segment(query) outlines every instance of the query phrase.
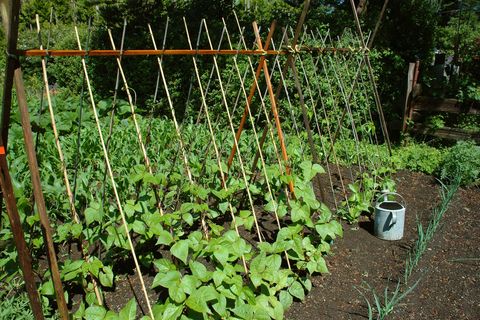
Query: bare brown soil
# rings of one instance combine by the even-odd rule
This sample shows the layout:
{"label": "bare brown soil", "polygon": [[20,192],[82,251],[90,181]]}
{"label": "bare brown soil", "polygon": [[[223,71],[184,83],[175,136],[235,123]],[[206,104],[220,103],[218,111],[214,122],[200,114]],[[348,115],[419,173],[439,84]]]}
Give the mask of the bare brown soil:
{"label": "bare brown soil", "polygon": [[[398,241],[386,241],[376,238],[372,233],[373,223],[366,217],[357,225],[344,225],[345,231],[344,238],[336,241],[332,249],[333,256],[326,258],[331,274],[312,278],[314,286],[304,302],[296,302],[286,314],[287,319],[367,319],[368,311],[366,303],[359,291],[366,293],[366,282],[381,295],[386,287],[394,288],[404,269],[406,254],[416,239],[416,217],[426,226],[434,206],[438,204],[440,186],[433,178],[422,174],[407,172],[401,172],[396,175],[397,191],[404,196],[407,203],[405,231],[404,238]],[[478,244],[478,238],[480,234],[480,189],[460,189],[454,197],[441,225],[411,278],[415,281],[420,278],[419,283],[409,295],[395,307],[389,319],[480,319],[480,248]],[[373,301],[371,293],[368,297]]]}

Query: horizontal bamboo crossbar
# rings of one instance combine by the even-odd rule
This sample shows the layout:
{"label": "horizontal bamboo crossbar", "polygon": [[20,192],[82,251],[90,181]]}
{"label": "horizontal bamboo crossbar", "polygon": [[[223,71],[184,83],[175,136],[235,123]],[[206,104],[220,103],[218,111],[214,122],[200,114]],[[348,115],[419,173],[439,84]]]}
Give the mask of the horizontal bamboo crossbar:
{"label": "horizontal bamboo crossbar", "polygon": [[290,48],[282,50],[232,50],[228,49],[222,50],[198,49],[171,49],[159,50],[147,49],[117,50],[42,50],[38,49],[18,50],[15,53],[20,56],[38,57],[53,56],[78,56],[82,57],[91,56],[95,57],[106,56],[146,56],[150,55],[159,56],[174,56],[183,55],[187,56],[198,55],[278,55],[285,55],[291,53],[300,53],[304,52],[315,53],[334,53],[338,52],[343,53],[358,52],[362,49],[354,48],[311,48],[303,47],[294,49]]}

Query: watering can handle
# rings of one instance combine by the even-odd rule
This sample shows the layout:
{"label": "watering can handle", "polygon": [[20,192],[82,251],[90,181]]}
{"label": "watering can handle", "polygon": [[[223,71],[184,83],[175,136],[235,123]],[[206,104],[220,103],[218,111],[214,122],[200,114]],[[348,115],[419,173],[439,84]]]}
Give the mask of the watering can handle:
{"label": "watering can handle", "polygon": [[397,220],[397,213],[395,212],[390,212],[392,216],[392,217],[391,221],[390,226],[394,226],[392,225],[396,224]]}
{"label": "watering can handle", "polygon": [[389,195],[393,195],[397,196],[401,198],[403,207],[406,207],[406,203],[404,199],[400,194],[393,192],[384,192],[386,193],[382,193],[377,199],[375,203],[375,207],[379,204],[379,200],[385,196]]}

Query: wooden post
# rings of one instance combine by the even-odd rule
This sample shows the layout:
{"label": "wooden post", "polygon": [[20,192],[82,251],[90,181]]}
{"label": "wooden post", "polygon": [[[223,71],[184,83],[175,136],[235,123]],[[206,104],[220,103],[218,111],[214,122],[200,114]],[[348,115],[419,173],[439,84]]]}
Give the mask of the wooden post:
{"label": "wooden post", "polygon": [[[291,170],[288,163],[288,156],[285,142],[283,132],[281,126],[281,122],[278,113],[276,101],[276,96],[273,90],[269,71],[268,66],[265,59],[261,61],[264,73],[266,83],[270,99],[272,111],[274,117],[281,149],[283,159],[285,162],[286,174],[291,176]],[[258,48],[263,50],[263,46],[261,41],[258,26],[254,21],[253,25],[257,43]],[[290,191],[293,195],[295,194],[294,189],[293,180],[289,180],[289,187]]]}
{"label": "wooden post", "polygon": [[[251,86],[249,94],[242,118],[239,125],[235,138],[238,144],[241,135],[248,115],[252,99],[253,99],[255,92],[257,88],[258,80],[263,67],[263,64],[265,60],[265,56],[261,56],[259,64],[257,68],[254,81]],[[267,37],[264,50],[268,50],[271,40],[273,36],[276,24],[276,21],[273,21],[271,25],[270,30]],[[234,142],[227,164],[229,170],[231,166],[236,152],[236,145]]]}
{"label": "wooden post", "polygon": [[25,283],[26,290],[35,320],[44,319],[42,309],[32,268],[32,257],[25,240],[19,215],[7,163],[4,145],[0,141],[0,182],[1,190],[5,199],[5,203],[10,223],[10,226],[15,244],[18,254],[18,259]]}
{"label": "wooden post", "polygon": [[[294,49],[297,44],[298,39],[302,30],[306,16],[308,12],[310,5],[310,0],[305,0],[303,10],[300,17],[296,27],[294,37],[291,44]],[[282,87],[282,83],[279,83],[273,97],[273,101],[278,101],[281,91]],[[268,131],[268,126],[265,126],[260,143],[260,148],[262,148]],[[257,163],[259,158],[259,151],[257,151],[253,161],[252,172],[256,170]],[[287,62],[282,68],[281,72],[285,75],[288,70],[290,64]],[[291,54],[289,54],[287,59],[292,59]]]}
{"label": "wooden post", "polygon": [[409,67],[407,75],[407,87],[405,99],[404,110],[402,126],[402,134],[406,133],[407,128],[407,124],[410,119],[411,99],[411,94],[413,89],[414,71],[415,67],[415,63],[409,63]]}
{"label": "wooden post", "polygon": [[0,3],[2,18],[7,39],[7,65],[5,71],[5,77],[3,93],[0,138],[0,185],[2,193],[2,198],[0,198],[0,216],[1,214],[1,200],[5,199],[5,203],[10,225],[18,255],[19,262],[25,283],[27,293],[32,310],[35,319],[44,319],[43,314],[42,307],[38,293],[32,268],[32,257],[26,243],[17,207],[12,184],[8,168],[6,157],[10,117],[12,92],[14,77],[14,72],[18,65],[18,59],[12,54],[16,50],[18,35],[18,27],[20,7],[20,1],[4,1]]}
{"label": "wooden post", "polygon": [[30,170],[35,201],[39,215],[44,239],[47,249],[47,255],[57,300],[57,305],[61,318],[65,320],[70,319],[62,285],[52,236],[52,232],[46,210],[44,198],[42,190],[38,164],[34,147],[32,131],[31,132],[30,118],[26,99],[26,95],[23,81],[21,68],[19,66],[15,69],[14,76],[14,80],[24,139],[26,152]]}

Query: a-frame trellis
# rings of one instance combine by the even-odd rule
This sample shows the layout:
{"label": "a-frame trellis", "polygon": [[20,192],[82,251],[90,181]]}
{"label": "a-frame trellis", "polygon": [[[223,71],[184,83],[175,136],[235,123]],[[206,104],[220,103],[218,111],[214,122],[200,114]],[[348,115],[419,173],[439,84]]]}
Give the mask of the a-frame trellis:
{"label": "a-frame trellis", "polygon": [[[110,56],[116,59],[119,75],[125,89],[140,148],[146,169],[152,174],[152,164],[145,146],[145,141],[136,119],[135,106],[122,65],[122,56],[156,55],[159,71],[159,82],[163,83],[165,94],[175,127],[182,161],[190,183],[194,184],[185,144],[175,113],[163,67],[163,58],[172,55],[191,56],[197,85],[200,93],[201,111],[205,117],[219,169],[223,188],[228,192],[226,180],[235,157],[238,159],[240,175],[247,187],[245,191],[255,220],[257,240],[262,243],[262,236],[255,212],[255,207],[249,188],[248,169],[239,147],[239,143],[245,123],[249,121],[253,131],[257,153],[253,160],[252,171],[256,171],[258,160],[265,171],[266,169],[263,146],[269,135],[276,150],[278,165],[289,176],[291,172],[287,149],[278,106],[281,94],[285,94],[292,113],[293,109],[285,82],[290,73],[294,84],[294,91],[298,97],[303,127],[307,135],[308,145],[314,163],[321,163],[314,139],[315,130],[319,136],[328,132],[329,146],[322,146],[328,173],[331,182],[328,157],[335,157],[333,146],[341,131],[346,116],[350,117],[355,139],[358,140],[351,108],[353,94],[361,77],[362,65],[367,67],[369,80],[373,85],[374,95],[383,135],[388,143],[388,135],[367,52],[373,38],[366,45],[355,10],[354,15],[361,45],[361,49],[327,47],[327,39],[318,34],[304,30],[304,22],[311,2],[306,0],[302,14],[290,41],[288,36],[289,30],[285,28],[281,39],[284,43],[283,47],[276,49],[273,38],[276,28],[275,22],[270,28],[268,36],[263,43],[257,24],[253,24],[256,45],[256,49],[249,49],[241,35],[242,30],[238,23],[242,49],[234,48],[225,21],[223,30],[228,40],[228,49],[215,49],[211,40],[206,23],[203,19],[200,28],[207,36],[209,47],[205,49],[193,48],[187,23],[184,19],[189,49],[158,49],[152,29],[148,25],[154,49],[136,50],[123,50],[123,43],[118,50],[110,32],[111,50],[83,50],[77,31],[78,50],[44,50],[41,45],[39,50],[17,50],[18,26],[20,1],[10,1],[7,35],[7,65],[4,88],[0,156],[0,182],[28,294],[35,317],[42,320],[43,316],[31,265],[31,256],[26,245],[17,209],[6,158],[13,84],[15,85],[25,145],[30,170],[35,201],[42,226],[59,311],[62,319],[68,319],[68,310],[65,299],[44,198],[30,123],[30,118],[18,55],[42,57],[42,69],[55,139],[64,176],[69,201],[74,221],[78,219],[59,140],[55,127],[55,118],[49,95],[45,56],[82,56],[82,70],[86,80],[89,98],[97,126],[108,175],[136,267],[148,308],[147,312],[153,319],[153,314],[135,251],[116,186],[115,177],[109,157],[108,144],[109,137],[104,140],[89,77],[85,57]],[[300,54],[309,53],[316,73],[329,61],[321,55],[330,52],[341,54],[359,50],[362,54],[358,68],[348,92],[340,75],[333,69],[334,78],[328,81],[337,82],[342,90],[344,107],[334,133],[328,124],[325,130],[319,123],[319,118],[328,117],[324,108],[315,108],[319,104],[323,104],[322,96],[316,98],[305,71],[305,63]],[[233,144],[227,163],[227,171],[222,168],[222,156],[214,136],[215,124],[207,102],[208,85],[204,88],[197,63],[199,57],[211,57],[213,61],[211,77],[217,81],[229,128],[233,137]],[[237,128],[232,114],[217,59],[222,56],[231,56],[234,62],[234,70],[240,83],[239,95],[244,97],[245,105]],[[257,92],[260,98],[261,110],[265,115],[266,124],[261,135],[256,131],[255,118],[250,105]],[[237,57],[246,57],[253,80],[248,91],[237,61]],[[277,88],[273,87],[271,73],[267,61],[271,57],[275,58],[274,68],[278,66],[279,82]],[[317,47],[302,46],[302,40],[307,36],[324,44]],[[294,197],[294,183],[289,179],[286,193]],[[202,228],[205,236],[208,240],[208,228],[202,216]],[[266,170],[263,176],[267,179],[268,192],[271,198],[275,198],[268,181]],[[158,214],[164,215],[164,208],[157,197]],[[229,211],[237,233],[234,211],[230,204]],[[266,87],[265,95],[260,89],[261,74]],[[284,65],[280,66],[279,55],[287,57]],[[251,58],[259,58],[256,72]],[[243,267],[248,274],[248,265],[243,257]],[[280,229],[280,221],[275,208],[276,223]],[[313,120],[309,114],[308,104],[312,108]],[[97,292],[98,303],[102,304],[101,295]],[[285,251],[285,258],[290,267],[288,255]],[[341,196],[347,197],[344,189]],[[335,204],[335,193],[331,185]],[[278,147],[275,141],[275,134],[278,140]],[[295,123],[295,127],[299,131],[299,125]],[[359,158],[360,170],[362,165]]]}

